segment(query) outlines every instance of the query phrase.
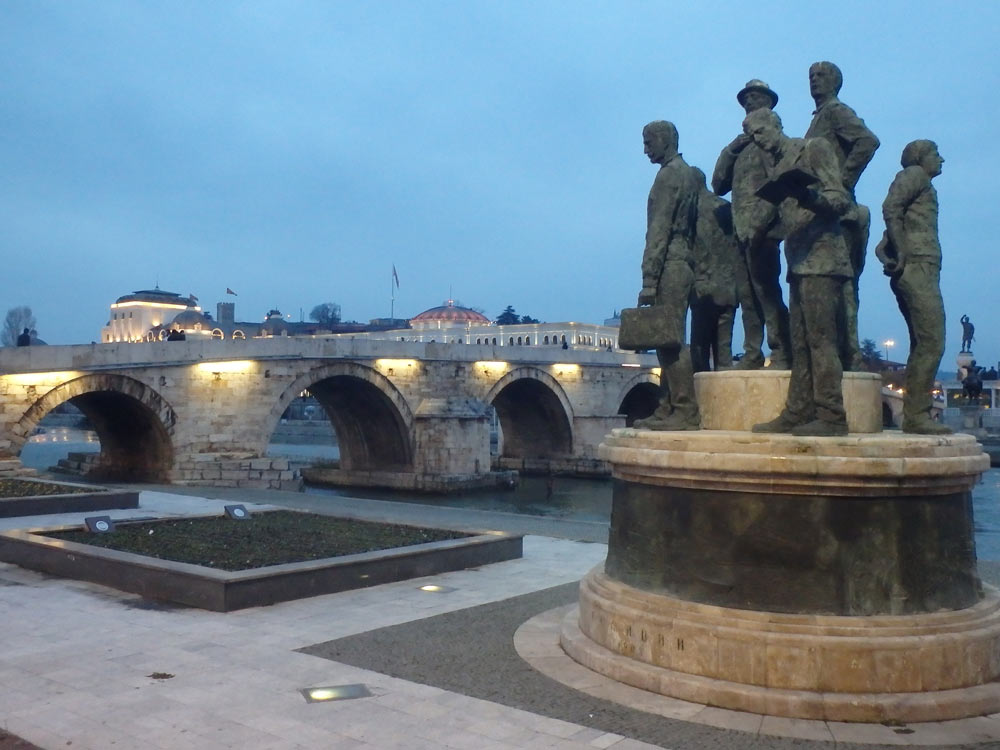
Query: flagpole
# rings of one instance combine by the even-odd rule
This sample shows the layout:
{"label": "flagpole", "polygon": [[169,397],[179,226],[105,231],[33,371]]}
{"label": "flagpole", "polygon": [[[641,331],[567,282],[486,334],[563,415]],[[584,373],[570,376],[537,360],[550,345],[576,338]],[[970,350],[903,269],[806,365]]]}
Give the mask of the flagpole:
{"label": "flagpole", "polygon": [[390,276],[391,305],[390,312],[390,320],[394,318],[394,310],[395,288],[394,284],[395,278],[395,270],[393,265],[393,272]]}

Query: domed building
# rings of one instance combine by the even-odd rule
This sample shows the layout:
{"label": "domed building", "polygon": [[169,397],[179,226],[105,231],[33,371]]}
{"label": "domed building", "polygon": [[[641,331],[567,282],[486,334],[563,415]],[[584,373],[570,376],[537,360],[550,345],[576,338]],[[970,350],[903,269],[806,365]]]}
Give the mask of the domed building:
{"label": "domed building", "polygon": [[367,338],[487,346],[557,346],[569,349],[611,350],[617,347],[618,330],[617,321],[606,321],[605,325],[584,324],[575,322],[498,324],[476,310],[456,304],[454,299],[424,311],[409,320],[410,328],[367,333]]}
{"label": "domed building", "polygon": [[108,323],[101,331],[101,341],[106,343],[146,341],[151,330],[169,328],[171,324],[180,313],[190,312],[201,316],[201,310],[195,298],[161,290],[158,286],[151,290],[140,290],[120,297],[111,305]]}
{"label": "domed building", "polygon": [[475,326],[487,326],[492,323],[485,315],[473,309],[457,305],[454,300],[448,300],[442,305],[425,310],[410,320],[410,327],[416,331],[423,332],[437,331],[464,332]]}

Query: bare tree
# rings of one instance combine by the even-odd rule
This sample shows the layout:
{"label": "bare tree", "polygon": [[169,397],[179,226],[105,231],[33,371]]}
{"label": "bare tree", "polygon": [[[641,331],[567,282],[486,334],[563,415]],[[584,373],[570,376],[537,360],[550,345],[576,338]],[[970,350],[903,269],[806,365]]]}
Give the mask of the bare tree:
{"label": "bare tree", "polygon": [[37,324],[30,307],[26,306],[19,306],[8,309],[3,326],[2,332],[0,332],[0,343],[3,346],[14,346],[19,335],[25,329],[34,329]]}
{"label": "bare tree", "polygon": [[315,306],[310,313],[309,317],[316,322],[324,326],[330,326],[340,322],[341,318],[341,307],[338,303],[327,302]]}

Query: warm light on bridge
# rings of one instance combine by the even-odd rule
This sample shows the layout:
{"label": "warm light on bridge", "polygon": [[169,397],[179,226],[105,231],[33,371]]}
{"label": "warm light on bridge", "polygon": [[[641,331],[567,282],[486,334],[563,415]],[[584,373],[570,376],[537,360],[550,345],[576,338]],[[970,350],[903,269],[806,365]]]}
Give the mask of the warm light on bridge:
{"label": "warm light on bridge", "polygon": [[486,376],[498,377],[504,374],[509,367],[509,363],[502,361],[478,361],[474,363],[474,369],[482,371]]}
{"label": "warm light on bridge", "polygon": [[254,365],[253,360],[232,360],[228,361],[221,361],[201,362],[196,365],[198,370],[215,374],[220,373],[226,373],[245,372],[251,369]]}
{"label": "warm light on bridge", "polygon": [[561,363],[552,365],[553,372],[557,375],[571,375],[578,374],[581,369],[579,364],[571,363]]}
{"label": "warm light on bridge", "polygon": [[12,384],[26,386],[34,386],[56,382],[64,382],[80,376],[83,373],[76,371],[53,371],[46,372],[11,374],[0,376],[6,381]]}
{"label": "warm light on bridge", "polygon": [[417,360],[413,359],[404,359],[380,358],[375,360],[376,368],[392,373],[394,373],[396,369],[411,368],[417,365]]}

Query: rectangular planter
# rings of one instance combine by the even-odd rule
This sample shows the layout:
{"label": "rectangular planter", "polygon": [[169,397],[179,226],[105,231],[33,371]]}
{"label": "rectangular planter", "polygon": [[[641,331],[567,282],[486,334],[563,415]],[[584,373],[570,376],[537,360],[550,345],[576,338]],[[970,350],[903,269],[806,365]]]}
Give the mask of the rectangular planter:
{"label": "rectangular planter", "polygon": [[47,495],[41,495],[0,499],[0,518],[96,511],[111,509],[134,509],[139,507],[138,498],[139,493],[135,491],[113,490],[67,482],[52,482],[32,477],[27,479],[33,482],[86,487],[88,492]]}
{"label": "rectangular planter", "polygon": [[53,575],[98,583],[153,599],[170,601],[219,612],[224,612],[432,575],[522,557],[523,536],[497,532],[487,532],[474,536],[352,555],[229,572],[187,563],[176,562],[46,537],[42,533],[75,529],[78,525],[0,532],[0,560]]}

